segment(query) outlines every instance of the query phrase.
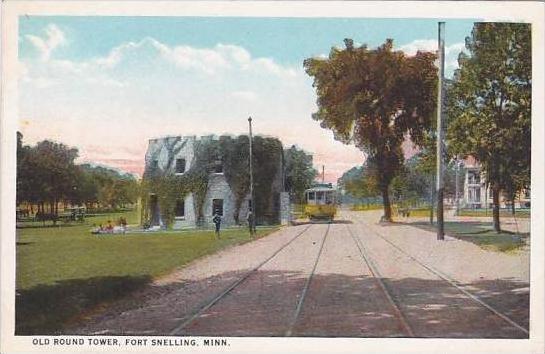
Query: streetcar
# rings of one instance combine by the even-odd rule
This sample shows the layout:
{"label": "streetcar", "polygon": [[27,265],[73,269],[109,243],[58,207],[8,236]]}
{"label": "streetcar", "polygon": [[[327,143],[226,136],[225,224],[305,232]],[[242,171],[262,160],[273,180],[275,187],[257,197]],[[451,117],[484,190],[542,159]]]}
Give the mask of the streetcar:
{"label": "streetcar", "polygon": [[305,190],[305,202],[304,211],[305,215],[311,220],[323,219],[324,220],[333,220],[337,210],[336,197],[337,192],[335,188],[332,187],[331,183],[327,184],[315,184],[312,188]]}

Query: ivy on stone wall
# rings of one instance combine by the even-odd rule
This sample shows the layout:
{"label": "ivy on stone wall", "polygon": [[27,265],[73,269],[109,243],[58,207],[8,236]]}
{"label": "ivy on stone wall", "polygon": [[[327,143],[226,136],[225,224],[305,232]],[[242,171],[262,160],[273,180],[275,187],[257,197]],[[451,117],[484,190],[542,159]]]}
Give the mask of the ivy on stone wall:
{"label": "ivy on stone wall", "polygon": [[[189,193],[193,193],[195,210],[198,226],[204,219],[204,212],[203,208],[208,187],[210,173],[214,172],[217,163],[221,163],[223,167],[223,173],[235,197],[235,222],[239,223],[238,217],[242,204],[249,193],[249,136],[242,135],[237,137],[222,136],[217,139],[206,137],[195,142],[195,154],[189,170],[182,175],[175,175],[172,170],[172,165],[183,145],[176,146],[180,140],[168,140],[165,145],[168,153],[168,166],[163,170],[151,170],[147,165],[142,184],[142,220],[147,223],[151,220],[149,200],[150,194],[156,194],[162,219],[167,226],[173,225],[176,201],[183,198]],[[272,188],[273,183],[278,173],[282,174],[282,143],[276,138],[256,136],[253,141],[253,156],[255,205],[256,221],[270,223],[277,219],[279,213],[274,207]],[[151,158],[156,159],[157,155]]]}
{"label": "ivy on stone wall", "polygon": [[[282,174],[282,160],[283,148],[281,142],[275,138],[269,138],[257,136],[253,141],[254,190],[255,200],[256,222],[260,224],[265,223],[271,223],[278,219],[278,214],[279,210],[275,206],[279,201],[279,195],[274,194],[272,186],[275,179],[278,173]],[[284,178],[281,174],[280,178]]]}
{"label": "ivy on stone wall", "polygon": [[235,206],[234,215],[235,221],[238,225],[240,221],[238,216],[243,202],[250,190],[249,183],[249,137],[242,135],[235,138],[228,136],[222,136],[219,141],[222,153],[222,161],[224,168],[224,175],[235,197]]}

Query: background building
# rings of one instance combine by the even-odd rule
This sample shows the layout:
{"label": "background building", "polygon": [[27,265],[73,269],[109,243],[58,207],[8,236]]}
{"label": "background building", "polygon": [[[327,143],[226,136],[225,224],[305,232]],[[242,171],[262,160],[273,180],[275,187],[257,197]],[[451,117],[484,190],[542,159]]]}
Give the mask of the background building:
{"label": "background building", "polygon": [[[487,186],[485,174],[482,172],[481,167],[477,160],[471,156],[469,156],[464,160],[465,175],[463,201],[461,207],[473,209],[488,208],[492,208],[492,190]],[[514,201],[515,208],[529,208],[531,204],[530,201],[530,192],[529,188],[524,190],[520,191]],[[502,192],[500,194],[500,208],[506,208],[510,207],[511,203]]]}
{"label": "background building", "polygon": [[[231,151],[221,151],[226,146],[219,141],[226,137],[206,136],[198,138],[194,136],[170,136],[156,139],[150,139],[145,158],[145,167],[144,179],[150,186],[149,191],[144,198],[148,198],[145,212],[150,225],[163,227],[170,226],[175,229],[188,228],[211,225],[213,216],[217,212],[222,218],[222,225],[227,226],[245,223],[251,204],[250,192],[244,192],[241,199],[237,200],[236,190],[247,187],[247,183],[242,186],[231,186],[226,175],[226,161],[230,160],[229,154],[237,154]],[[279,156],[274,158],[272,174],[268,175],[267,186],[260,186],[259,174],[254,172],[255,184],[257,191],[265,189],[268,193],[256,195],[260,203],[256,209],[256,222],[261,224],[272,223],[279,223],[288,216],[283,216],[282,210],[289,210],[289,206],[283,206],[283,168],[282,147],[280,143]],[[159,198],[168,198],[173,200],[169,205],[174,211],[173,219],[169,226],[161,205],[167,204]],[[203,181],[206,186],[200,206],[197,191],[185,189],[184,184],[200,185]],[[172,188],[170,195],[165,195],[164,189],[158,186],[161,178],[170,178],[171,183],[180,184]],[[207,149],[208,154],[205,160],[198,156],[198,148]],[[248,169],[231,170],[231,175],[248,174]],[[247,157],[235,156],[239,163]],[[279,144],[276,138],[257,138],[262,140],[273,139]],[[257,156],[253,158],[267,158],[267,156]],[[233,141],[237,140],[227,137]]]}

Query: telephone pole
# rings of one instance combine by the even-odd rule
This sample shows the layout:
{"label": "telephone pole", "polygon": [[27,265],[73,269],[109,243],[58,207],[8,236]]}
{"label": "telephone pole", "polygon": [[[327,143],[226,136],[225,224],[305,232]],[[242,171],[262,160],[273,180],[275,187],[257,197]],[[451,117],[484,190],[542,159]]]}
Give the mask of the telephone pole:
{"label": "telephone pole", "polygon": [[438,77],[437,115],[437,157],[436,186],[437,208],[437,240],[444,240],[444,226],[443,193],[444,190],[443,175],[444,170],[443,165],[443,150],[444,146],[443,121],[443,100],[444,94],[443,90],[444,70],[444,40],[445,22],[438,22],[438,60],[439,64]]}
{"label": "telephone pole", "polygon": [[325,165],[322,165],[322,184],[326,183],[325,182]]}
{"label": "telephone pole", "polygon": [[252,225],[251,226],[251,230],[254,230],[255,226],[256,213],[255,212],[254,190],[253,173],[253,147],[252,124],[252,120],[251,115],[248,119],[249,125],[249,163],[250,185],[250,200],[252,216],[251,221]]}

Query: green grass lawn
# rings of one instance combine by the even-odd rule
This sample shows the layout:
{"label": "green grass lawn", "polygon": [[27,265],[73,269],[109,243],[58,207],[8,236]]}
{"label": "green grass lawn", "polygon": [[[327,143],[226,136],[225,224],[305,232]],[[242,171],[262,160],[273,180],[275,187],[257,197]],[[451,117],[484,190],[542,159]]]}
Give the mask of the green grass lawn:
{"label": "green grass lawn", "polygon": [[357,205],[353,205],[351,208],[352,211],[362,211],[375,210],[379,210],[383,209],[383,205],[381,204],[368,204],[370,205],[363,204],[359,204]]}
{"label": "green grass lawn", "polygon": [[[492,209],[473,209],[475,210],[467,209],[461,209],[459,215],[459,216],[480,217],[492,217]],[[515,217],[520,218],[530,218],[530,209],[516,209],[515,213]],[[512,212],[509,210],[500,210],[500,217],[513,217]]]}
{"label": "green grass lawn", "polygon": [[[206,254],[210,254],[228,246],[245,243],[250,240],[247,228],[222,230],[222,240],[215,240],[213,231],[192,231],[98,235],[93,235],[89,232],[93,224],[105,223],[109,220],[115,220],[123,214],[130,224],[136,222],[137,211],[128,213],[110,214],[89,218],[82,224],[75,223],[69,226],[40,228],[34,227],[17,229],[17,267],[16,330],[17,334],[51,334],[61,330],[64,323],[102,303],[114,300],[142,287],[153,279]],[[258,236],[264,236],[277,228],[257,228]]]}
{"label": "green grass lawn", "polygon": [[[505,231],[498,233],[494,231],[491,222],[473,222],[462,221],[458,222],[444,222],[445,233],[459,239],[474,243],[484,249],[502,252],[508,252],[517,250],[524,246],[529,235],[528,233],[520,234],[516,234],[511,232]],[[435,224],[433,226],[424,222],[411,223],[418,227],[431,231],[436,231]]]}
{"label": "green grass lawn", "polygon": [[[410,214],[410,217],[429,217],[430,213],[430,209],[428,208],[415,208],[409,210]],[[434,208],[434,216],[436,212]]]}

